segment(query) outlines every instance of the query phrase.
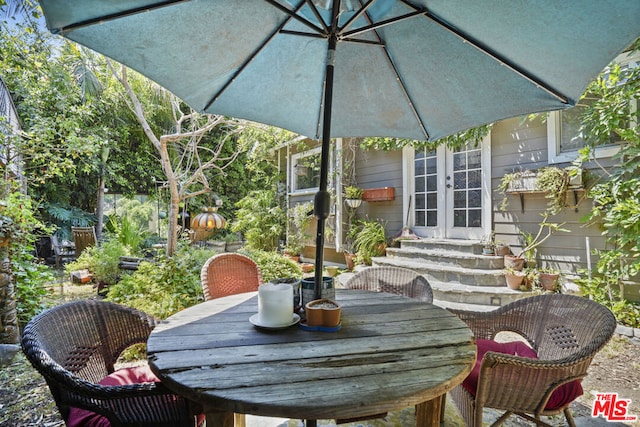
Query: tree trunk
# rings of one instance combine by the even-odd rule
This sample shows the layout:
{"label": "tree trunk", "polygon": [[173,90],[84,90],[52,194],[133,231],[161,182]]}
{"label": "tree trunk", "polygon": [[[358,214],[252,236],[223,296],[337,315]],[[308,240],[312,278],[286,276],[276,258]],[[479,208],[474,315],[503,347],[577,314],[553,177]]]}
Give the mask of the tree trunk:
{"label": "tree trunk", "polygon": [[7,245],[0,248],[0,344],[15,344],[19,343],[19,330],[17,318],[17,313],[13,279],[8,254]]}

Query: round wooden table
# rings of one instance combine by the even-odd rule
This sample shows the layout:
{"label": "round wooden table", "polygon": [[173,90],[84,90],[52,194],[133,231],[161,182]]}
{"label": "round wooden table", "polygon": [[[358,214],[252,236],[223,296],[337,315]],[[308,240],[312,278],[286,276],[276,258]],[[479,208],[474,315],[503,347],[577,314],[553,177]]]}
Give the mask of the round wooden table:
{"label": "round wooden table", "polygon": [[418,426],[439,426],[444,395],[467,376],[474,364],[476,348],[472,333],[460,319],[442,308],[391,294],[338,289],[335,300],[342,305],[342,328],[337,332],[309,332],[295,325],[285,329],[273,330],[260,329],[249,322],[249,317],[257,312],[257,293],[241,294],[209,301],[187,309],[161,322],[150,335],[147,346],[148,358],[153,371],[173,391],[202,404],[207,412],[207,426],[232,424],[230,413],[236,413],[299,419],[354,419],[415,406]]}

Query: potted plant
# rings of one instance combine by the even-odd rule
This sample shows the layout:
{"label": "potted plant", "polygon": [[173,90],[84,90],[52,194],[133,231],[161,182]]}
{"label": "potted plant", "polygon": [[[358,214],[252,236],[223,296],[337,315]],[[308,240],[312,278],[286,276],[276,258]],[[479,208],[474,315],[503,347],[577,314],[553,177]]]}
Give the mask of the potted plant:
{"label": "potted plant", "polygon": [[313,326],[336,327],[340,322],[341,308],[339,304],[330,299],[319,299],[308,302],[305,306],[306,322],[307,326]]}
{"label": "potted plant", "polygon": [[538,284],[544,289],[548,291],[556,291],[558,288],[560,276],[560,272],[558,270],[551,268],[546,268],[538,270]]}
{"label": "potted plant", "polygon": [[510,268],[504,268],[504,276],[508,287],[513,290],[521,290],[525,277],[525,273],[521,271]]}
{"label": "potted plant", "polygon": [[495,253],[495,234],[492,230],[491,232],[484,236],[481,240],[482,246],[483,244],[482,253],[484,255],[494,255]]}
{"label": "potted plant", "polygon": [[360,206],[362,201],[362,197],[364,190],[356,186],[353,185],[345,187],[345,200],[348,206],[354,209]]}
{"label": "potted plant", "polygon": [[362,258],[363,262],[367,265],[371,265],[371,257],[381,256],[386,253],[386,236],[384,226],[380,221],[364,220],[361,223],[354,241],[354,245],[357,255]]}
{"label": "potted plant", "polygon": [[523,246],[520,252],[516,255],[505,255],[504,258],[505,267],[508,267],[516,269],[524,267],[525,259],[525,253],[530,261],[535,261],[535,252],[538,247],[547,240],[557,231],[561,231],[568,232],[568,230],[561,227],[566,223],[555,223],[547,221],[551,214],[548,210],[542,214],[543,219],[539,224],[539,231],[534,235],[523,232]]}

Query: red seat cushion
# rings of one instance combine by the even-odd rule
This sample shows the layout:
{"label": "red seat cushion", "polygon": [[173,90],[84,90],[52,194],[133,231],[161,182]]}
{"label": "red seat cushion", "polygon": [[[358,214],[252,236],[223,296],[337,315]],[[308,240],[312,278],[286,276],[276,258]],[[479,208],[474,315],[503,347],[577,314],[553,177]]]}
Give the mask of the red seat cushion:
{"label": "red seat cushion", "polygon": [[[491,340],[476,340],[477,348],[477,357],[475,366],[467,378],[463,381],[462,386],[475,397],[479,376],[481,363],[485,354],[490,351],[500,353],[520,356],[530,358],[537,359],[537,353],[523,342],[519,341],[501,343]],[[547,410],[553,410],[561,408],[583,394],[583,389],[579,380],[575,380],[561,386],[553,392],[545,408]]]}
{"label": "red seat cushion", "polygon": [[[100,381],[99,384],[103,385],[112,386],[141,383],[156,382],[160,381],[153,373],[147,365],[121,369],[114,372]],[[91,411],[79,408],[71,408],[68,416],[67,423],[67,427],[111,427],[109,420],[102,415]]]}

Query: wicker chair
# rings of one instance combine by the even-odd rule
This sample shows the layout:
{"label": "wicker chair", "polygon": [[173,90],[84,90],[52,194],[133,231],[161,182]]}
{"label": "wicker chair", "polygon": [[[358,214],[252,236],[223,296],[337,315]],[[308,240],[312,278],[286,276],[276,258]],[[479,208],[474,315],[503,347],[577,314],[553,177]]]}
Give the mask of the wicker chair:
{"label": "wicker chair", "polygon": [[201,269],[201,282],[205,300],[209,300],[235,294],[257,291],[259,286],[263,283],[262,277],[259,268],[253,260],[246,256],[235,253],[224,253],[215,255],[208,259]]}
{"label": "wicker chair", "polygon": [[105,386],[97,383],[114,371],[114,364],[122,351],[133,344],[146,342],[149,334],[156,324],[156,319],[139,311],[99,300],[83,300],[69,303],[48,310],[33,318],[25,327],[22,338],[22,349],[27,358],[45,379],[63,419],[67,422],[72,408],[80,408],[105,416],[113,427],[126,426],[195,426],[195,415],[199,411],[196,405],[172,393],[159,382],[153,382],[112,386]]}
{"label": "wicker chair", "polygon": [[97,241],[94,227],[72,227],[72,232],[75,248],[75,253],[78,258],[81,254],[87,247],[96,245]]}
{"label": "wicker chair", "polygon": [[385,292],[410,297],[424,302],[433,303],[433,295],[431,287],[425,277],[412,270],[398,267],[369,267],[354,274],[345,284],[345,288],[368,290],[380,292]]}
{"label": "wicker chair", "polygon": [[[538,359],[528,358],[490,351],[485,354],[479,369],[475,398],[462,384],[458,386],[449,393],[468,426],[482,426],[483,408],[493,408],[507,411],[493,425],[498,425],[514,413],[539,425],[549,426],[539,418],[564,412],[568,425],[575,426],[569,407],[571,401],[560,403],[559,407],[549,410],[548,405],[554,391],[583,378],[594,356],[609,340],[615,331],[616,321],[612,313],[604,306],[585,298],[571,295],[549,294],[525,298],[509,304],[490,312],[468,312],[453,310],[473,331],[477,340],[493,340],[500,331],[514,332],[521,335],[537,355]],[[565,399],[575,399],[577,395]]]}

